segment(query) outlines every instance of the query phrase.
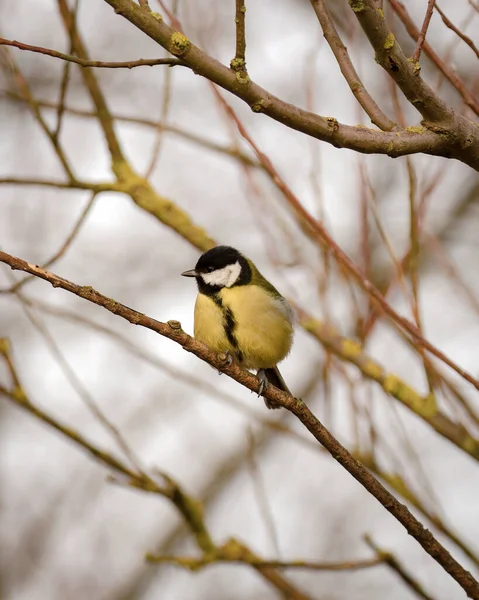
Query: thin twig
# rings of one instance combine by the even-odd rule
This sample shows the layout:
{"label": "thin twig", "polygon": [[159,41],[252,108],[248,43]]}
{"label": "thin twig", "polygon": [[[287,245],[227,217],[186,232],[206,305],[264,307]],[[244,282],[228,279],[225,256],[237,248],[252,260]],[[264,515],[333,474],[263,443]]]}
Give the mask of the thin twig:
{"label": "thin twig", "polygon": [[6,57],[8,61],[7,66],[13,76],[14,83],[29,106],[36,120],[47,136],[69,180],[74,181],[75,177],[67,157],[58,139],[54,134],[43,117],[41,110],[31,90],[29,85],[12,56],[8,48],[3,48],[3,53]]}
{"label": "thin twig", "polygon": [[422,27],[417,40],[417,44],[414,52],[412,58],[413,63],[419,62],[420,57],[423,45],[425,41],[427,31],[431,19],[435,4],[435,0],[428,0],[428,4],[426,14],[423,23]]}
{"label": "thin twig", "polygon": [[[42,268],[46,269],[52,265],[63,256],[77,236],[79,231],[91,209],[97,196],[95,190],[92,194],[90,199],[76,221],[72,230],[58,250],[44,263],[42,264]],[[26,283],[34,278],[33,276],[28,276],[17,282],[7,290],[0,290],[0,293],[17,293]]]}
{"label": "thin twig", "polygon": [[461,39],[469,46],[476,55],[479,59],[479,49],[474,43],[472,39],[461,31],[461,29],[455,26],[440,8],[435,1],[435,7],[437,11],[440,15],[445,25],[450,29]]}
{"label": "thin twig", "polygon": [[[297,399],[273,386],[267,386],[261,395],[292,412],[308,430],[348,472],[370,492],[407,530],[430,556],[436,560],[457,582],[473,600],[479,600],[479,584],[471,574],[455,560],[449,552],[418,519],[375,478],[370,471],[346,450],[313,414],[301,399]],[[258,392],[260,388],[259,378],[239,367],[234,361],[231,365],[227,354],[217,354],[211,351],[203,344],[186,334],[178,321],[159,322],[120,303],[103,295],[89,286],[80,286],[25,261],[0,251],[0,261],[8,265],[13,269],[33,274],[57,287],[64,289],[117,315],[133,324],[145,327],[179,344],[186,350],[251,390]]]}
{"label": "thin twig", "polygon": [[165,79],[163,89],[163,97],[160,118],[157,124],[156,139],[150,162],[145,173],[145,178],[149,179],[153,172],[158,161],[166,122],[167,122],[172,93],[172,82],[173,72],[171,69],[167,69],[164,73]]}
{"label": "thin twig", "polygon": [[[53,132],[53,136],[56,141],[59,137],[63,121],[68,84],[70,80],[71,61],[65,61],[63,73],[60,88],[60,93],[57,111],[57,121],[55,130]],[[80,0],[75,0],[72,24],[69,33],[69,54],[72,54],[73,50],[73,32],[76,26],[76,24]]]}
{"label": "thin twig", "polygon": [[141,59],[130,61],[100,61],[84,59],[70,54],[62,53],[52,49],[27,44],[14,40],[9,40],[4,38],[0,38],[0,46],[9,46],[24,50],[49,56],[73,63],[77,64],[84,68],[125,68],[130,69],[142,66],[154,66],[158,65],[181,66],[187,66],[184,62],[177,58]]}
{"label": "thin twig", "polygon": [[[430,59],[449,81],[462,97],[466,105],[473,110],[476,115],[479,115],[479,103],[474,96],[466,86],[464,82],[457,74],[451,66],[445,63],[433,49],[425,40],[422,46],[424,51]],[[411,38],[418,42],[420,33],[409,13],[401,0],[388,0],[392,7],[403,23]]]}
{"label": "thin twig", "polygon": [[[479,170],[479,155],[478,148],[479,132],[472,122],[434,97],[433,90],[421,82],[418,96],[418,78],[414,77],[415,86],[414,98],[422,100],[420,106],[427,121],[440,122],[443,116],[454,132],[457,143],[452,144],[448,137],[424,127],[419,132],[415,130],[406,130],[399,136],[394,132],[377,131],[363,126],[350,127],[338,122],[335,118],[317,115],[283,101],[254,82],[250,78],[243,84],[239,84],[234,71],[207,54],[190,40],[181,38],[178,46],[178,37],[165,20],[160,20],[142,10],[133,0],[103,0],[108,4],[120,15],[172,53],[180,56],[199,75],[214,82],[241,99],[251,107],[254,112],[260,112],[296,130],[333,144],[337,147],[347,147],[364,152],[379,152],[394,156],[412,153],[411,145],[416,146],[416,151],[439,154],[457,158]],[[404,56],[404,63],[410,74],[413,68]],[[367,0],[362,0],[359,4],[364,5]],[[398,77],[403,77],[403,73],[398,73]],[[412,82],[412,77],[408,77],[408,82]],[[376,146],[380,142],[381,150]],[[378,12],[374,4],[374,12]]]}
{"label": "thin twig", "polygon": [[147,561],[154,563],[169,563],[192,570],[197,570],[213,564],[223,563],[236,564],[244,564],[259,567],[266,567],[286,569],[304,569],[318,571],[353,571],[365,569],[377,566],[387,562],[387,558],[380,556],[375,558],[352,561],[334,562],[308,561],[296,560],[290,561],[268,560],[257,559],[249,556],[234,558],[226,556],[221,556],[221,548],[218,556],[208,556],[200,558],[192,557],[168,555],[161,555],[147,554]]}
{"label": "thin twig", "polygon": [[348,52],[335,26],[334,21],[326,4],[325,0],[311,0],[311,3],[323,31],[324,36],[332,51],[340,68],[341,72],[355,97],[360,105],[375,125],[384,131],[392,131],[400,129],[396,123],[387,117],[380,108],[372,97],[365,88],[351,60]]}
{"label": "thin twig", "polygon": [[[262,169],[262,166],[252,157],[238,148],[225,146],[174,125],[166,123],[161,123],[161,125],[153,120],[145,118],[118,114],[112,114],[112,118],[116,121],[134,124],[157,129],[160,125],[163,131],[176,135],[193,143],[206,148],[226,155],[239,160],[248,166]],[[65,112],[74,116],[90,118],[99,118],[96,112],[81,109],[77,109],[65,106]],[[58,110],[58,104],[46,101],[37,101],[40,107],[54,110]],[[4,95],[17,101],[26,101],[22,97],[12,92],[0,93],[0,97]],[[318,145],[314,144],[315,148]]]}
{"label": "thin twig", "polygon": [[107,326],[91,319],[80,313],[52,306],[44,302],[27,297],[22,294],[23,301],[46,314],[72,322],[107,336],[132,355],[168,375],[177,382],[202,392],[242,413],[273,432],[279,433],[291,438],[310,450],[318,450],[317,445],[312,439],[306,437],[279,421],[263,417],[259,411],[249,407],[232,395],[222,391],[214,384],[193,375],[189,371],[178,368],[133,342],[126,337]]}
{"label": "thin twig", "polygon": [[391,552],[386,551],[378,547],[369,535],[364,536],[365,541],[377,554],[378,558],[381,557],[388,566],[397,574],[410,590],[414,592],[418,597],[424,600],[434,600],[430,595],[425,592],[420,583],[411,576],[398,561]]}
{"label": "thin twig", "polygon": [[82,381],[77,375],[61,351],[58,345],[45,325],[23,301],[21,294],[17,294],[26,315],[30,322],[39,332],[43,338],[53,357],[62,371],[66,379],[90,412],[113,438],[124,455],[137,472],[146,480],[149,478],[144,468],[140,465],[140,461],[128,444],[118,429],[105,415]]}
{"label": "thin twig", "polygon": [[310,214],[280,175],[269,158],[261,151],[248,132],[232,107],[221,95],[214,85],[215,92],[221,100],[231,117],[235,122],[242,137],[248,142],[266,171],[274,183],[282,193],[297,216],[299,220],[305,227],[305,231],[310,234],[313,240],[326,244],[331,254],[340,266],[345,269],[359,286],[383,312],[387,314],[400,330],[407,332],[411,337],[413,341],[446,364],[479,390],[479,380],[448,357],[440,350],[423,337],[416,326],[393,309],[378,289],[367,279],[362,271],[351,259],[334,240],[322,223]]}
{"label": "thin twig", "polygon": [[11,185],[28,186],[49,187],[59,189],[89,190],[96,193],[111,191],[121,192],[125,190],[124,185],[116,182],[106,182],[100,183],[74,180],[65,182],[52,180],[45,180],[34,178],[24,178],[9,177],[5,178],[0,178],[0,185]]}
{"label": "thin twig", "polygon": [[246,462],[249,467],[250,472],[253,482],[257,503],[265,525],[267,533],[273,545],[274,550],[277,556],[280,556],[280,552],[278,535],[273,516],[262,474],[255,455],[255,441],[253,433],[250,428],[247,433],[247,439]]}
{"label": "thin twig", "polygon": [[235,4],[236,8],[235,13],[236,35],[236,50],[234,59],[230,63],[232,70],[236,72],[238,81],[245,83],[248,79],[245,54],[246,50],[246,41],[245,20],[246,8],[244,0],[236,0]]}

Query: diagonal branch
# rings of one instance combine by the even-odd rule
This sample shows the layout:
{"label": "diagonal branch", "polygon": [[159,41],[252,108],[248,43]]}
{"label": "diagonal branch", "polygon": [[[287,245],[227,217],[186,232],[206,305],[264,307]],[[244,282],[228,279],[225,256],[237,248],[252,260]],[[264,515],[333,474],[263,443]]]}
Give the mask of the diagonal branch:
{"label": "diagonal branch", "polygon": [[352,63],[346,47],[342,41],[336,28],[333,19],[327,6],[325,0],[311,0],[311,3],[322,28],[323,34],[331,49],[336,59],[342,73],[352,92],[360,105],[375,125],[384,131],[391,131],[399,129],[396,123],[387,117],[380,108],[372,97],[365,88],[361,80]]}
{"label": "diagonal branch", "polygon": [[217,94],[222,101],[228,113],[234,121],[240,134],[250,145],[256,154],[258,159],[273,182],[282,193],[303,226],[305,233],[315,241],[319,241],[320,245],[325,245],[335,260],[351,277],[365,293],[369,295],[374,304],[380,308],[398,326],[399,330],[403,330],[409,334],[414,342],[437,358],[438,358],[459,374],[477,389],[479,389],[479,380],[463,369],[427,340],[422,335],[416,326],[393,309],[381,293],[366,277],[363,272],[342,249],[331,236],[322,222],[314,217],[303,205],[280,175],[271,161],[259,148],[249,134],[231,106],[227,103],[213,86]]}
{"label": "diagonal branch", "polygon": [[[471,92],[467,89],[465,84],[453,69],[442,60],[426,41],[423,45],[424,51],[430,59],[456,89],[461,95],[466,105],[474,111],[476,115],[479,115],[479,103]],[[399,0],[388,0],[392,7],[403,23],[410,36],[417,41],[419,38],[420,32],[412,19],[403,3]],[[407,95],[402,87],[400,86],[403,92]]]}
{"label": "diagonal branch", "polygon": [[435,0],[428,0],[428,4],[426,13],[421,30],[418,37],[416,47],[412,56],[412,61],[415,63],[419,62],[420,57],[423,46],[425,42],[426,35],[433,12],[435,3]]}
{"label": "diagonal branch", "polygon": [[406,571],[393,554],[378,547],[369,535],[365,535],[364,538],[366,542],[376,553],[378,557],[382,557],[384,561],[400,578],[406,585],[411,590],[420,598],[423,600],[433,600],[431,596],[425,592],[421,585]]}
{"label": "diagonal branch", "polygon": [[244,0],[236,0],[235,5],[236,6],[235,13],[236,35],[236,50],[234,60],[233,58],[230,64],[233,71],[235,71],[238,81],[244,81],[245,83],[248,81],[248,77],[246,65],[246,58],[245,54],[246,50],[246,37],[245,20],[246,8]]}
{"label": "diagonal branch", "polygon": [[471,38],[464,33],[457,27],[451,21],[445,14],[438,5],[435,1],[435,7],[441,18],[444,24],[450,29],[469,46],[479,60],[479,48],[475,44]]}
{"label": "diagonal branch", "polygon": [[[0,354],[5,359],[14,387],[10,390],[0,384],[0,396],[4,396],[16,405],[31,414],[57,431],[83,449],[100,463],[113,471],[117,475],[110,478],[112,482],[124,485],[162,496],[172,502],[193,535],[198,547],[205,555],[221,551],[226,555],[230,555],[239,549],[242,553],[251,557],[260,564],[261,559],[247,548],[244,544],[230,542],[219,548],[215,545],[206,525],[201,502],[186,493],[177,482],[165,473],[158,473],[164,482],[163,486],[154,478],[147,474],[135,471],[108,452],[96,447],[93,443],[73,429],[63,424],[32,402],[22,387],[11,357],[8,340],[0,338]],[[272,567],[259,564],[250,565],[275,587],[291,600],[312,600],[311,597],[300,591],[287,579]]]}
{"label": "diagonal branch", "polygon": [[[301,399],[297,399],[273,386],[267,386],[262,395],[272,402],[282,406],[294,414],[299,420],[336,460],[398,520],[431,557],[435,559],[459,584],[473,600],[479,600],[479,584],[470,573],[456,561],[444,546],[415,518],[413,514],[388,491],[372,474],[341,445],[313,414]],[[14,270],[18,270],[32,274],[52,284],[102,307],[134,324],[145,327],[179,344],[186,350],[232,378],[252,391],[258,392],[260,383],[257,377],[242,369],[235,363],[229,364],[228,356],[224,354],[217,355],[204,345],[185,333],[178,321],[159,322],[123,305],[116,301],[101,294],[89,286],[80,286],[25,261],[0,251],[0,261],[8,265]]]}

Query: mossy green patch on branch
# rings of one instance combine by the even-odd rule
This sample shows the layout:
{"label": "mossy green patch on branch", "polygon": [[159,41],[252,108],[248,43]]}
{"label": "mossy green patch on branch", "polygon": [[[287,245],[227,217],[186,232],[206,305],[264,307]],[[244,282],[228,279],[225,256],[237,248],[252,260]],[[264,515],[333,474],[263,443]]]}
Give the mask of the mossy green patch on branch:
{"label": "mossy green patch on branch", "polygon": [[395,42],[395,38],[394,34],[390,33],[387,37],[383,45],[384,49],[387,50],[391,49],[394,46]]}
{"label": "mossy green patch on branch", "polygon": [[16,385],[12,391],[12,395],[14,399],[23,404],[28,403],[28,399],[23,389],[20,385]]}
{"label": "mossy green patch on branch", "polygon": [[364,0],[349,0],[349,4],[353,11],[357,13],[364,12],[366,9],[365,5],[363,1]]}
{"label": "mossy green patch on branch", "polygon": [[361,357],[362,353],[362,346],[357,341],[345,338],[341,340],[340,345],[340,349],[341,355],[349,360],[356,361]]}
{"label": "mossy green patch on branch", "polygon": [[407,127],[405,131],[419,134],[423,134],[427,131],[425,127],[421,125],[417,125],[419,126],[411,126]]}
{"label": "mossy green patch on branch", "polygon": [[190,46],[190,42],[188,38],[182,33],[176,30],[171,36],[170,41],[170,49],[169,47],[170,52],[176,56],[181,56],[186,53]]}
{"label": "mossy green patch on branch", "polygon": [[234,71],[244,70],[245,68],[245,59],[236,57],[231,60],[230,64],[230,68]]}
{"label": "mossy green patch on branch", "polygon": [[371,359],[367,359],[361,366],[361,371],[367,376],[375,380],[380,382],[383,376],[384,372],[382,367]]}
{"label": "mossy green patch on branch", "polygon": [[246,71],[237,71],[235,76],[238,83],[242,85],[244,85],[250,82],[250,79]]}
{"label": "mossy green patch on branch", "polygon": [[262,99],[251,105],[251,110],[256,113],[264,112],[265,109],[267,105],[266,100]]}

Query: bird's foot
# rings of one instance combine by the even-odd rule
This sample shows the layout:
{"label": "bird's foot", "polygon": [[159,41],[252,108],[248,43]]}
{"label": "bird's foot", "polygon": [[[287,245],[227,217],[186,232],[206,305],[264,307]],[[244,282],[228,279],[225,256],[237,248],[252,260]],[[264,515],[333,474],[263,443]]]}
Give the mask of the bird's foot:
{"label": "bird's foot", "polygon": [[[218,357],[221,360],[226,363],[227,366],[230,366],[233,362],[234,360],[232,355],[227,350],[227,352],[219,354]],[[218,375],[223,375],[222,371],[218,371]]]}
{"label": "bird's foot", "polygon": [[258,398],[262,395],[269,383],[264,369],[259,369],[257,372],[257,377],[259,378],[260,382],[260,386],[258,392]]}

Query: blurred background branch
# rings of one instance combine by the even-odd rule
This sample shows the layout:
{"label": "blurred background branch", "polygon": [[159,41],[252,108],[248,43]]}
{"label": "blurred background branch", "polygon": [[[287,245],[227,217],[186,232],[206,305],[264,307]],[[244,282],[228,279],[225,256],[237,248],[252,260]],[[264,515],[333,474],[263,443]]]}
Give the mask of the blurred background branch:
{"label": "blurred background branch", "polygon": [[[282,4],[208,0],[204,3],[115,1],[123,19],[104,2],[60,0],[26,7],[23,1],[0,7],[1,67],[0,249],[61,273],[71,281],[87,281],[116,300],[164,322],[178,318],[191,331],[194,294],[178,275],[217,241],[241,248],[297,307],[299,322],[294,350],[282,368],[293,390],[346,448],[422,521],[473,577],[479,577],[476,514],[479,409],[475,345],[479,331],[477,248],[478,151],[477,1],[465,0],[446,7],[430,2],[314,2],[287,0]],[[298,424],[290,414],[266,415],[258,399],[162,340],[44,284],[0,269],[0,337],[12,339],[16,361],[2,344],[0,423],[0,540],[0,594],[1,598],[147,600],[158,597],[205,598],[425,598],[461,600],[465,593],[415,545]],[[365,554],[364,531],[375,557],[349,573],[293,568],[297,564],[341,566]],[[223,554],[223,567],[189,572],[165,560],[199,568]],[[421,339],[432,345],[457,371],[424,350]],[[118,486],[106,485],[98,460],[111,471]],[[393,325],[390,317],[403,319],[416,329],[407,332]],[[121,488],[132,485],[158,493],[128,494]],[[146,550],[165,561],[153,565],[145,561]],[[70,449],[80,444],[92,461]],[[249,566],[231,564],[235,554]],[[52,426],[71,443],[49,433]],[[213,84],[229,91],[220,97]],[[385,302],[373,301],[376,288]],[[290,565],[287,580],[279,571]],[[189,69],[164,68],[181,63]]]}

